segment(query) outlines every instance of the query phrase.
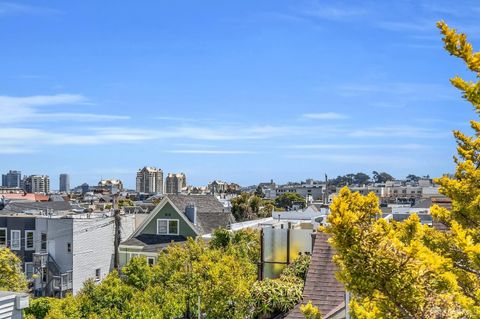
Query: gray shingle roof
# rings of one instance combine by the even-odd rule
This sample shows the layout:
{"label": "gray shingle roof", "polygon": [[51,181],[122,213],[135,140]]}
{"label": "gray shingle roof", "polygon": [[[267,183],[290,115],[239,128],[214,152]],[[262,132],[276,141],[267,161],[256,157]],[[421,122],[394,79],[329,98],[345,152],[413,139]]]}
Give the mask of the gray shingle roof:
{"label": "gray shingle roof", "polygon": [[[307,275],[301,305],[311,301],[325,316],[344,302],[345,292],[343,285],[335,278],[335,273],[337,268],[332,259],[334,254],[334,250],[327,241],[329,236],[319,231],[315,236],[315,242],[313,250],[311,263]],[[284,318],[291,319],[302,319],[306,318],[301,313],[299,309],[299,304]]]}
{"label": "gray shingle roof", "polygon": [[182,242],[186,241],[186,238],[182,236],[162,235],[146,234],[142,234],[138,236],[127,240],[120,245],[135,246],[141,246],[143,252],[157,252],[161,250],[166,247],[173,242]]}
{"label": "gray shingle roof", "polygon": [[222,203],[213,195],[170,195],[166,195],[180,211],[184,213],[188,204],[195,204],[197,211],[197,217],[198,221],[196,226],[201,234],[210,234],[215,228],[226,227],[231,223],[236,222],[230,211],[224,207]]}
{"label": "gray shingle roof", "polygon": [[223,212],[225,208],[221,202],[213,195],[172,195],[168,194],[170,195],[166,195],[180,211],[184,211],[188,204],[194,203],[197,209],[197,213],[212,212]]}
{"label": "gray shingle roof", "polygon": [[28,201],[21,201],[17,202],[11,202],[6,205],[4,209],[12,212],[21,213],[28,210],[44,210],[51,209],[55,212],[56,211],[66,211],[71,209],[72,207],[69,202],[63,201],[36,202]]}

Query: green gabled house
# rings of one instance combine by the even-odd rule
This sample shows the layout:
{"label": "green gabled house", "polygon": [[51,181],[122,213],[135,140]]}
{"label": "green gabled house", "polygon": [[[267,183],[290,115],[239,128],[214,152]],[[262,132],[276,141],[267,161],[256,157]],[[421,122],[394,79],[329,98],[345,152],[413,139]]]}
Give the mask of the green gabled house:
{"label": "green gabled house", "polygon": [[227,227],[235,221],[229,209],[225,208],[221,202],[213,195],[165,195],[160,202],[140,224],[134,233],[128,239],[121,243],[119,249],[121,266],[125,265],[132,257],[141,255],[146,257],[149,263],[154,264],[156,261],[157,253],[173,242],[182,242],[186,241],[188,237],[195,238],[212,233],[214,229],[222,227]]}

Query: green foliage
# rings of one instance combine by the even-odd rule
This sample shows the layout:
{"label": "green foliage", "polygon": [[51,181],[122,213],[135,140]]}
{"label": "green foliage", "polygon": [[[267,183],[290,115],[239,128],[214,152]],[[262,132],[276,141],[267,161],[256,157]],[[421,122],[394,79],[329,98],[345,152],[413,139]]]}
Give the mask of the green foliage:
{"label": "green foliage", "polygon": [[253,264],[257,264],[260,260],[260,232],[253,229],[245,229],[233,232],[226,229],[221,228],[214,231],[211,241],[209,243],[210,247],[217,249],[221,249],[229,254],[242,258],[246,258]]}
{"label": "green foliage", "polygon": [[395,178],[389,174],[385,172],[381,172],[373,171],[372,173],[374,182],[377,183],[384,183],[388,181],[392,181],[396,179]]}
{"label": "green foliage", "polygon": [[252,291],[252,298],[255,305],[254,307],[256,315],[260,315],[282,313],[289,311],[301,300],[302,296],[305,279],[311,259],[309,255],[301,255],[293,262],[285,268],[279,278],[275,279],[266,279],[262,281],[255,282]]}
{"label": "green foliage", "polygon": [[291,276],[301,278],[304,282],[306,279],[306,277],[308,269],[310,265],[311,260],[311,256],[309,255],[304,254],[299,256],[296,259],[284,269],[282,273],[286,276]]}
{"label": "green foliage", "polygon": [[26,278],[22,269],[22,263],[20,259],[8,248],[0,248],[0,290],[5,290],[10,291],[21,292],[26,291],[28,286]]}
{"label": "green foliage", "polygon": [[242,193],[231,200],[232,208],[232,213],[237,221],[251,220],[270,216],[274,208],[275,208],[271,200],[264,200],[260,197],[255,194]]}
{"label": "green foliage", "polygon": [[[156,265],[150,267],[144,257],[135,257],[123,268],[121,278],[113,271],[100,284],[88,280],[78,295],[54,302],[48,298],[37,299],[27,311],[29,315],[39,319],[108,318],[164,319],[184,317],[189,303],[191,313],[195,315],[200,311],[208,318],[217,319],[233,319],[248,318],[252,311],[251,288],[256,279],[256,265],[250,261],[250,249],[256,246],[258,234],[251,231],[244,231],[237,233],[229,234],[227,242],[213,241],[217,243],[208,245],[201,240],[197,241],[190,239],[183,245],[176,244],[159,253]],[[218,230],[218,237],[226,232]],[[198,298],[200,298],[200,310],[198,306]]]}
{"label": "green foliage", "polygon": [[358,185],[367,184],[370,180],[371,179],[369,175],[365,174],[366,173],[358,172],[360,173],[352,174],[352,173],[341,176],[337,176],[336,178],[329,180],[329,184],[338,187],[350,185]]}
{"label": "green foliage", "polygon": [[132,200],[127,198],[123,199],[120,199],[118,202],[118,207],[130,207],[134,206],[134,204]]}
{"label": "green foliage", "polygon": [[410,181],[414,181],[416,182],[420,180],[422,178],[413,174],[410,174],[406,176],[406,180]]}
{"label": "green foliage", "polygon": [[293,277],[281,277],[277,279],[267,279],[260,281],[254,283],[252,291],[252,298],[255,304],[255,313],[258,315],[282,313],[286,312],[294,308],[294,306],[302,299],[303,283],[299,278]]}
{"label": "green foliage", "polygon": [[300,195],[296,193],[285,193],[275,198],[275,203],[276,207],[283,209],[290,209],[294,204],[298,205],[302,208],[306,208],[306,200]]}
{"label": "green foliage", "polygon": [[122,272],[125,277],[124,282],[128,285],[132,286],[138,289],[143,290],[150,286],[152,282],[153,278],[152,267],[148,265],[146,258],[133,258],[122,270]]}
{"label": "green foliage", "polygon": [[263,189],[260,185],[256,188],[256,189],[254,194],[259,197],[262,198],[266,197],[265,196]]}
{"label": "green foliage", "polygon": [[34,318],[40,319],[44,319],[45,317],[52,307],[60,302],[60,300],[56,298],[52,298],[47,297],[43,298],[32,299],[31,298],[29,307],[25,310],[25,314],[28,315],[34,316]]}

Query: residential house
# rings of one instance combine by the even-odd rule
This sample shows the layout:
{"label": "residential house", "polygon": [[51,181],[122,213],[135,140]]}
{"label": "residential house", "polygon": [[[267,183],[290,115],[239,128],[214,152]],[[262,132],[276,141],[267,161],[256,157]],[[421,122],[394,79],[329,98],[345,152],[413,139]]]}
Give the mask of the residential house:
{"label": "residential house", "polygon": [[[87,279],[102,280],[113,268],[114,250],[114,218],[111,213],[98,212],[88,213],[76,213],[70,210],[36,209],[30,207],[20,211],[18,205],[8,206],[0,212],[0,246],[7,246],[21,258],[27,278],[31,279],[32,288],[37,296],[55,296],[62,297],[68,292],[77,293]],[[135,225],[135,215],[122,215],[121,220],[121,238],[128,238],[133,232]],[[47,202],[54,205],[62,202]],[[36,279],[32,279],[34,273],[38,275]],[[8,210],[10,206],[16,210]]]}
{"label": "residential house", "polygon": [[155,263],[158,252],[173,242],[184,242],[189,237],[195,238],[212,233],[214,229],[221,227],[227,227],[234,222],[234,218],[230,211],[223,206],[213,195],[166,195],[154,209],[143,220],[133,235],[120,245],[120,261],[121,265],[126,264],[132,257],[141,255],[146,257],[150,263]]}

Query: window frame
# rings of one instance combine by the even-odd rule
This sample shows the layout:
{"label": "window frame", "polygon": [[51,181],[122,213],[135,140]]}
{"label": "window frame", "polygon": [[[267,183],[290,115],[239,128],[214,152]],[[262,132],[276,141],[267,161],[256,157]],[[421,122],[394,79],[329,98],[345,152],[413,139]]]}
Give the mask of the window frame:
{"label": "window frame", "polygon": [[[35,244],[34,246],[35,240],[35,231],[33,230],[25,230],[25,235],[24,246],[26,251],[30,251],[35,250]],[[28,234],[32,233],[32,238],[31,247],[28,247]]]}
{"label": "window frame", "polygon": [[[32,279],[32,277],[34,273],[34,269],[33,262],[25,262],[24,265],[24,273],[27,278],[28,279]],[[31,274],[29,278],[28,274],[28,268],[26,267],[31,266]]]}
{"label": "window frame", "polygon": [[[48,237],[47,233],[43,233],[43,231],[40,236],[40,251],[43,252],[47,252],[48,250]],[[45,236],[45,240],[43,240],[43,236]],[[45,243],[45,248],[43,248],[43,246]]]}
{"label": "window frame", "polygon": [[101,279],[101,268],[97,268],[96,270],[95,268],[95,279],[96,281],[100,281]]}
{"label": "window frame", "polygon": [[2,244],[0,241],[0,247],[7,247],[8,245],[8,229],[4,227],[2,227],[1,229],[0,227],[0,231],[4,231],[5,235],[4,243]]}
{"label": "window frame", "polygon": [[[12,251],[15,250],[21,250],[22,246],[21,234],[21,230],[16,230],[12,229],[11,231],[10,248]],[[14,247],[14,233],[17,234],[18,234],[18,245],[15,245]]]}
{"label": "window frame", "polygon": [[[157,220],[157,235],[179,235],[180,227],[179,219],[168,219],[160,218],[158,219]],[[166,229],[166,233],[160,233],[159,230],[159,223],[161,222],[166,222],[167,227]],[[170,231],[170,223],[171,221],[175,221],[177,223],[176,232],[174,233]]]}
{"label": "window frame", "polygon": [[[150,266],[154,266],[156,262],[156,258],[151,256],[147,256],[147,264]],[[151,259],[153,262],[150,264]]]}

